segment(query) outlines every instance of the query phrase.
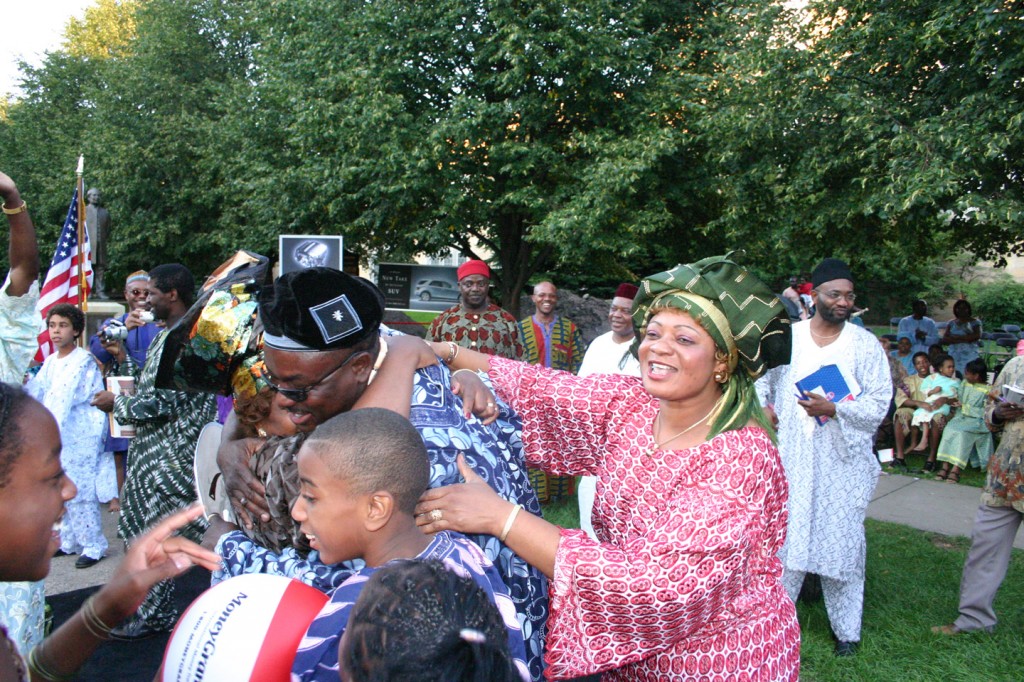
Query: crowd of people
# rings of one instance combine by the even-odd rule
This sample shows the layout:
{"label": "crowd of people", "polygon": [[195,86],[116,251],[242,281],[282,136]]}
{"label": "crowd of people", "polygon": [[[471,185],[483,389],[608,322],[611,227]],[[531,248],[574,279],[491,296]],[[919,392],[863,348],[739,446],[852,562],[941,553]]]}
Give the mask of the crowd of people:
{"label": "crowd of people", "polygon": [[[42,321],[37,312],[38,248],[26,205],[12,179],[0,172],[0,195],[10,228],[11,269],[1,293],[0,521],[12,530],[0,542],[0,630],[8,655],[0,655],[0,679],[65,679],[106,639],[135,640],[171,630],[178,619],[170,579],[196,564],[210,570],[213,584],[244,574],[267,573],[303,581],[330,596],[296,648],[293,680],[798,679],[801,635],[794,606],[808,573],[819,576],[838,656],[854,655],[861,637],[866,555],[864,517],[879,471],[873,440],[887,414],[893,418],[897,461],[931,443],[939,477],[955,482],[966,465],[989,466],[989,479],[962,585],[960,619],[935,631],[948,634],[995,627],[992,605],[1023,508],[1021,409],[992,401],[985,364],[969,353],[978,328],[965,301],[941,338],[921,301],[900,328],[899,348],[888,355],[872,333],[855,324],[855,277],[848,263],[828,257],[778,296],[730,256],[710,257],[617,286],[607,312],[610,330],[587,345],[578,326],[558,312],[558,288],[548,280],[533,285],[534,314],[519,320],[490,300],[491,269],[472,259],[457,269],[460,302],[435,317],[425,341],[387,328],[382,294],[370,281],[322,266],[290,272],[263,286],[251,315],[224,316],[188,268],[169,263],[134,272],[125,282],[126,314],[105,321],[85,349],[85,318],[75,306],[54,306]],[[43,640],[41,586],[52,556],[77,553],[76,567],[89,568],[105,556],[101,505],[116,511],[127,552],[113,579],[53,634]],[[183,344],[201,346],[233,391],[233,409],[219,416],[214,394],[182,373],[169,383],[167,368],[181,362]],[[561,528],[544,519],[541,502],[572,496],[577,478],[581,529]],[[220,420],[224,425],[210,470],[194,462],[202,429]],[[33,372],[27,372],[43,321],[56,350]],[[131,378],[132,391],[108,391],[103,377]],[[256,335],[260,343],[209,343],[213,326],[218,339]],[[1007,365],[1004,381],[1020,379],[1020,358]],[[132,438],[112,438],[114,423],[135,429]],[[928,355],[930,344],[948,343],[951,355]],[[989,428],[1007,431],[994,452]]]}

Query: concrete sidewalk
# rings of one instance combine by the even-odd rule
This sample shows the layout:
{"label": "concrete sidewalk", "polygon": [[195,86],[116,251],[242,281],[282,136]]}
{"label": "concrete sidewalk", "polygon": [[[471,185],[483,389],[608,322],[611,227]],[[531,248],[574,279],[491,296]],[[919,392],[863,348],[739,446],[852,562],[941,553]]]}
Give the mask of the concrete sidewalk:
{"label": "concrete sidewalk", "polygon": [[[955,536],[970,536],[976,510],[980,502],[981,489],[904,475],[891,475],[883,470],[868,509],[868,518],[897,523],[940,534]],[[46,591],[48,595],[102,584],[109,579],[123,556],[123,544],[116,536],[117,515],[103,512],[104,532],[110,543],[107,557],[94,567],[86,569],[74,569],[75,556],[52,559],[50,574],[46,580]],[[1024,525],[1017,535],[1015,547],[1024,550]]]}
{"label": "concrete sidewalk", "polygon": [[[869,518],[906,525],[922,530],[950,536],[970,536],[976,511],[980,503],[981,489],[974,487],[915,477],[911,475],[893,474],[884,471],[879,476],[878,483],[867,512]],[[1024,549],[1024,524],[1018,531],[1014,545],[1017,549]]]}
{"label": "concrete sidewalk", "polygon": [[74,565],[78,557],[74,556],[57,557],[51,560],[51,571],[45,580],[46,595],[60,594],[69,591],[104,584],[108,581],[123,558],[123,541],[117,537],[117,522],[120,515],[108,513],[105,505],[101,505],[104,534],[110,544],[105,558],[95,565],[86,569],[76,569]]}

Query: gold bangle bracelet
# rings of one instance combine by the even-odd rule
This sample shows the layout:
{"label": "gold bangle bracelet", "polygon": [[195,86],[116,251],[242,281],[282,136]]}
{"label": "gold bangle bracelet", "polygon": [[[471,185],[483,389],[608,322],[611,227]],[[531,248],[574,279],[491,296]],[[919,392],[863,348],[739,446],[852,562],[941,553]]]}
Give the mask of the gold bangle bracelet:
{"label": "gold bangle bracelet", "polygon": [[110,639],[112,628],[104,623],[97,614],[94,603],[95,595],[88,598],[81,608],[81,613],[84,624],[89,633],[100,640],[105,640]]}
{"label": "gold bangle bracelet", "polygon": [[3,213],[9,216],[16,215],[22,213],[27,212],[27,204],[23,199],[21,205],[15,208],[8,208],[5,201],[2,205]]}
{"label": "gold bangle bracelet", "polygon": [[27,657],[27,663],[31,672],[35,675],[52,682],[67,682],[74,679],[74,674],[62,674],[54,671],[47,664],[42,661],[40,653],[45,641],[45,640],[32,648]]}

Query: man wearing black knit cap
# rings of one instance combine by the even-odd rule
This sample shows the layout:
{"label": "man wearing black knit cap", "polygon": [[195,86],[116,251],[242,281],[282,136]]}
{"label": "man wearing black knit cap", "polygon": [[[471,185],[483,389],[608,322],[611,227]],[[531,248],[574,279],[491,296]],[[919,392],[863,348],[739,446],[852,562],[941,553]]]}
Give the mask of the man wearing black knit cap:
{"label": "man wearing black knit cap", "polygon": [[[276,393],[273,407],[286,411],[298,430],[307,433],[335,415],[359,407],[386,407],[405,414],[424,439],[431,465],[430,488],[460,482],[456,461],[459,454],[506,499],[539,513],[539,503],[528,482],[519,432],[520,420],[498,401],[499,418],[492,425],[464,415],[462,401],[453,394],[448,368],[440,363],[414,372],[411,403],[372,405],[360,400],[378,368],[384,374],[388,332],[380,330],[385,300],[372,283],[329,268],[309,268],[283,275],[260,294],[259,315],[264,327],[265,380]],[[298,491],[294,443],[282,441],[273,452],[261,451],[252,459],[271,474],[255,482],[238,447],[220,449],[217,459],[233,504],[243,521],[256,518],[254,537],[266,547],[211,520],[218,536],[218,551],[225,559],[225,569],[215,574],[215,580],[251,571],[253,567],[294,577],[315,575],[314,586],[328,591],[347,577],[343,566],[326,566],[305,553],[309,548],[289,513]],[[492,536],[469,535],[499,569],[513,598],[527,642],[527,660],[533,679],[541,679],[544,629],[547,616],[547,583],[542,574]],[[408,395],[409,383],[388,392],[393,396]],[[249,453],[260,446],[250,442]]]}
{"label": "man wearing black knit cap", "polygon": [[[816,311],[812,319],[792,324],[792,364],[772,369],[756,383],[761,402],[778,416],[778,446],[789,483],[789,519],[786,542],[780,554],[784,566],[783,583],[792,599],[796,602],[806,573],[819,574],[832,631],[836,639],[835,655],[846,656],[854,654],[860,639],[866,550],[864,527],[865,512],[876,483],[879,466],[872,452],[872,438],[887,410],[893,389],[885,355],[873,334],[848,322],[855,300],[853,276],[846,262],[828,257],[812,272],[813,297]],[[830,387],[813,382],[798,400],[795,396],[795,384],[830,364],[836,366],[851,390],[851,398],[834,402],[825,396]]]}
{"label": "man wearing black knit cap", "polygon": [[369,282],[329,268],[310,268],[287,274],[265,290],[260,301],[260,318],[264,325],[264,350],[269,382],[278,394],[278,404],[287,411],[299,431],[308,431],[332,416],[349,410],[361,394],[369,380],[380,347],[379,332],[384,306],[380,291]]}

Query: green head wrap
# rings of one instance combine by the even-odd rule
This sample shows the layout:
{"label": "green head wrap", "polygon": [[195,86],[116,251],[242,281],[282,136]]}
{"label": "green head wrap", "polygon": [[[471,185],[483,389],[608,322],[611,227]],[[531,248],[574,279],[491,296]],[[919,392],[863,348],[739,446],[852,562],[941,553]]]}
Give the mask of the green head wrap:
{"label": "green head wrap", "polygon": [[676,308],[691,315],[711,336],[717,348],[728,356],[729,377],[723,386],[723,396],[719,410],[711,419],[710,438],[725,431],[741,428],[753,418],[770,433],[774,433],[756,396],[754,381],[770,368],[790,363],[791,343],[790,319],[779,299],[759,279],[732,261],[730,255],[710,257],[689,265],[678,265],[670,270],[643,279],[633,306],[633,324],[639,330],[631,350],[636,355],[653,311],[662,308]]}

